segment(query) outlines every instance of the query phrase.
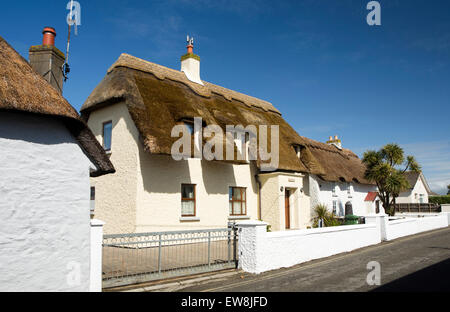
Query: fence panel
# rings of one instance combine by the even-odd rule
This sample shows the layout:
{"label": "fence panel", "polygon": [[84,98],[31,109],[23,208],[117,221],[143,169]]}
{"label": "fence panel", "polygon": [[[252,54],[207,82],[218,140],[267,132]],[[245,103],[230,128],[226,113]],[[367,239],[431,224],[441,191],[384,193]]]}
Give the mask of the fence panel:
{"label": "fence panel", "polygon": [[237,268],[237,231],[233,228],[225,228],[223,229],[200,230],[122,234],[104,235],[103,244],[103,288],[139,283],[154,280],[231,268]]}
{"label": "fence panel", "polygon": [[441,211],[441,206],[438,204],[429,204],[409,203],[403,203],[399,204],[395,204],[395,211],[399,213],[440,213]]}

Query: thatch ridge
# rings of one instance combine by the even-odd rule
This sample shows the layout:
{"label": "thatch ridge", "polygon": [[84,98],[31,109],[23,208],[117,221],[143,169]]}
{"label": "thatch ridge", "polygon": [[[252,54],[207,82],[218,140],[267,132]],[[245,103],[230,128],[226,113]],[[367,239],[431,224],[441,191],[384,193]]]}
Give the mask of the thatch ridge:
{"label": "thatch ridge", "polygon": [[76,110],[40,75],[34,71],[28,62],[21,56],[0,36],[0,110],[3,111],[37,114],[62,120],[72,134],[80,144],[80,146],[86,155],[98,169],[90,175],[95,176],[115,172],[114,168],[105,152],[85,123],[80,117]]}
{"label": "thatch ridge", "polygon": [[[123,53],[117,62],[109,69],[107,74],[87,99],[81,110],[82,116],[87,120],[91,111],[119,101],[124,101],[138,130],[145,149],[150,153],[170,155],[172,145],[177,139],[170,136],[171,130],[181,119],[201,117],[207,125],[217,124],[225,131],[226,125],[278,125],[280,133],[279,157],[280,156],[279,170],[315,174],[328,181],[356,181],[367,184],[372,184],[364,179],[365,167],[357,156],[349,150],[336,147],[300,136],[283,118],[275,108],[264,107],[261,103],[269,103],[205,82],[205,87],[188,81],[185,77],[184,73],[133,57]],[[302,147],[300,160],[294,148],[297,144]],[[257,165],[262,165],[258,160]]]}
{"label": "thatch ridge", "polygon": [[[271,103],[220,86],[204,81],[204,86],[190,81],[188,80],[183,72],[169,68],[123,53],[115,63],[108,69],[107,74],[111,73],[114,69],[122,67],[133,69],[153,74],[156,77],[161,80],[168,79],[182,83],[189,87],[192,91],[201,96],[208,98],[212,96],[212,93],[220,94],[229,101],[233,99],[240,101],[249,106],[252,106],[260,108],[266,111],[270,111],[281,114]],[[82,110],[92,109],[94,104],[89,99],[84,103]]]}

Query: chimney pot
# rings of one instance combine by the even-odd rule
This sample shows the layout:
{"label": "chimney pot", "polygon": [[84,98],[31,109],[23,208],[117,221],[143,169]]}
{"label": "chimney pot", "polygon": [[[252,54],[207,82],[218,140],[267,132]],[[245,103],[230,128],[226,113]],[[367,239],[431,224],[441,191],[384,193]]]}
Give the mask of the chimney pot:
{"label": "chimney pot", "polygon": [[331,136],[329,136],[329,141],[332,141],[333,139],[333,137]]}
{"label": "chimney pot", "polygon": [[56,33],[55,29],[51,27],[45,27],[42,33],[43,33],[43,40],[42,45],[54,46],[55,45],[55,41]]}
{"label": "chimney pot", "polygon": [[193,45],[188,45],[187,48],[187,53],[189,54],[193,54]]}
{"label": "chimney pot", "polygon": [[337,140],[338,140],[338,136],[336,134],[334,139]]}

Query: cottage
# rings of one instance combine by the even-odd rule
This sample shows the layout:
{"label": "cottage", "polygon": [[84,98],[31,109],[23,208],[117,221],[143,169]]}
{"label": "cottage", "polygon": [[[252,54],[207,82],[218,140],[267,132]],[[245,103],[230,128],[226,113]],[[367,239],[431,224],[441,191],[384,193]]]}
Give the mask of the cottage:
{"label": "cottage", "polygon": [[410,171],[404,173],[405,176],[410,186],[411,187],[400,193],[395,202],[399,204],[404,203],[412,203],[427,204],[429,201],[429,196],[433,194],[422,172],[419,173],[415,172],[408,172]]}
{"label": "cottage", "polygon": [[[76,111],[60,94],[61,89],[53,86],[30,66],[4,39],[0,37],[0,246],[0,291],[90,291],[90,178],[114,172],[113,166],[93,135]],[[47,59],[47,72],[54,57],[59,57],[62,53],[52,45],[44,45],[30,51],[30,55],[39,50],[41,61]]]}
{"label": "cottage", "polygon": [[[358,157],[348,150],[302,137],[283,119],[281,114],[271,103],[204,81],[200,79],[200,57],[193,53],[193,45],[188,43],[188,53],[181,58],[181,72],[124,53],[109,69],[107,74],[82,106],[81,113],[98,140],[109,154],[117,172],[114,176],[107,176],[91,179],[96,191],[95,216],[106,221],[105,232],[141,232],[224,227],[231,221],[246,219],[261,219],[269,223],[273,230],[305,228],[311,224],[311,207],[316,203],[324,201],[332,207],[332,186],[340,187],[347,195],[346,185],[351,184],[351,196],[337,198],[338,204],[353,203],[355,212],[363,211],[364,199],[368,191],[374,191],[374,186],[364,179],[364,167]],[[224,131],[227,125],[277,126],[279,130],[279,159],[277,169],[270,171],[263,170],[264,162],[259,154],[256,160],[242,159],[208,161],[194,156],[177,162],[172,158],[171,149],[178,137],[173,137],[172,128],[183,124],[196,143],[198,134],[193,127],[195,117],[202,118],[202,126],[217,125]],[[241,144],[235,141],[237,151]]]}

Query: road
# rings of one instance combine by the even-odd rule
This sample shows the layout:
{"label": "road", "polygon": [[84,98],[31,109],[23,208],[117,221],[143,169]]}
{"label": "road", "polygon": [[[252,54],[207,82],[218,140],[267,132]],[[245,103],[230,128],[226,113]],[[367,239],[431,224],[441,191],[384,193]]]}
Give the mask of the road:
{"label": "road", "polygon": [[[318,292],[393,291],[450,291],[450,228],[438,230],[404,238],[361,249],[356,251],[298,265],[292,268],[276,270],[258,275],[253,275],[244,273],[216,282],[185,288],[178,291],[187,292],[281,292]],[[366,281],[368,273],[367,264],[372,261],[377,261],[381,266],[381,285],[369,286]]]}

